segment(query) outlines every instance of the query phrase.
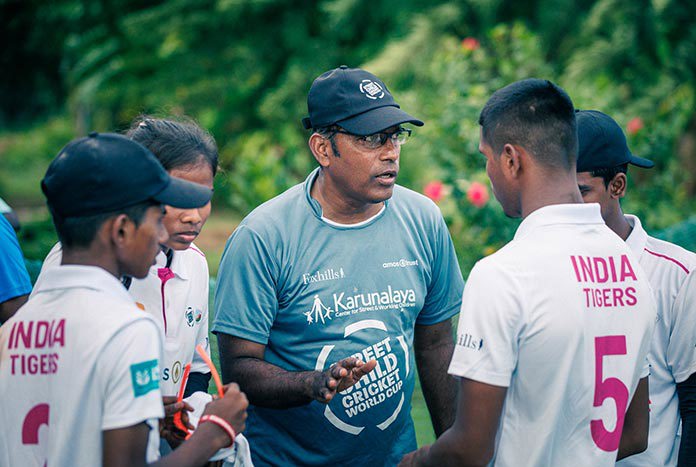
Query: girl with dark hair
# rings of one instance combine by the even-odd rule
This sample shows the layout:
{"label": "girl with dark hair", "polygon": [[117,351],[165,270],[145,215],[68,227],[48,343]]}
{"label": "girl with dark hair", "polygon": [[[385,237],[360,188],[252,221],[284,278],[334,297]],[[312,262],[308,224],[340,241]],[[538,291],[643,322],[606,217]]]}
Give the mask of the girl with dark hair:
{"label": "girl with dark hair", "polygon": [[[211,211],[211,203],[197,209],[178,209],[167,206],[163,222],[169,236],[147,278],[126,283],[131,294],[142,308],[153,316],[160,326],[165,339],[163,358],[160,366],[161,374],[160,388],[170,412],[181,411],[183,404],[176,404],[176,395],[182,383],[186,384],[184,396],[188,396],[197,391],[207,392],[211,373],[206,364],[195,351],[195,346],[201,344],[209,354],[208,329],[209,273],[205,256],[194,244]],[[172,176],[213,188],[213,181],[218,165],[217,145],[211,135],[189,119],[167,119],[142,116],[134,121],[126,136],[149,149]],[[173,447],[183,441],[185,434],[177,430],[170,423],[165,423],[161,434]],[[191,366],[187,382],[182,381],[186,366],[189,362]],[[168,447],[163,445],[163,455]]]}

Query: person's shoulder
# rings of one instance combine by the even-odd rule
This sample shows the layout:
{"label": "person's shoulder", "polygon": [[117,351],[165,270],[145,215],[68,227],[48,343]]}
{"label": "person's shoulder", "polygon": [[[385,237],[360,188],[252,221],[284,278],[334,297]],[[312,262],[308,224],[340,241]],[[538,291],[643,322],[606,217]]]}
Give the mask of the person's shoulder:
{"label": "person's shoulder", "polygon": [[509,242],[491,254],[482,258],[475,264],[474,269],[486,274],[498,271],[504,271],[508,274],[514,273],[518,270],[518,266],[524,261],[527,255],[523,254],[526,250],[524,246],[518,242]]}
{"label": "person's shoulder", "polygon": [[400,185],[395,185],[392,197],[389,201],[389,208],[393,210],[401,216],[411,218],[418,218],[427,220],[431,222],[439,222],[442,218],[442,214],[439,207],[429,198],[422,194]]}
{"label": "person's shoulder", "polygon": [[417,207],[421,209],[439,212],[439,207],[428,197],[420,193],[406,187],[396,184],[394,188],[392,199],[396,202],[405,202],[413,205],[411,207]]}
{"label": "person's shoulder", "polygon": [[644,250],[643,255],[654,263],[665,269],[680,272],[685,276],[691,273],[696,267],[696,253],[690,251],[678,245],[648,235]]}
{"label": "person's shoulder", "polygon": [[251,211],[241,222],[239,226],[246,226],[253,229],[262,229],[270,225],[279,224],[285,224],[287,220],[292,217],[298,208],[304,208],[305,198],[304,184],[299,184],[290,188],[284,192],[263,203]]}
{"label": "person's shoulder", "polygon": [[182,260],[188,268],[198,268],[196,269],[205,268],[207,271],[207,261],[206,256],[201,249],[196,246],[195,243],[191,243],[191,245],[185,250],[177,251],[173,254],[179,255]]}

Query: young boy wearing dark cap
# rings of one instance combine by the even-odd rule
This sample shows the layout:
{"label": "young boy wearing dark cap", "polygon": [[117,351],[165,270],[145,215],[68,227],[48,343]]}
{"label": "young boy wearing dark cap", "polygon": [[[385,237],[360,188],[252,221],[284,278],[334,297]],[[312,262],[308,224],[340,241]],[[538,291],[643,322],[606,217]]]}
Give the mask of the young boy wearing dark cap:
{"label": "young boy wearing dark cap", "polygon": [[[0,465],[42,466],[47,465],[145,465],[147,452],[155,452],[158,444],[158,419],[164,415],[159,387],[159,364],[162,340],[154,320],[139,310],[119,280],[124,274],[138,278],[146,275],[167,235],[162,223],[164,204],[187,209],[207,204],[212,192],[207,188],[169,176],[152,154],[139,144],[119,135],[95,133],[67,144],[50,165],[41,184],[63,248],[62,265],[47,272],[34,297],[0,329],[0,391],[4,396],[0,408],[4,428],[0,436]],[[223,397],[206,407],[209,423],[201,423],[187,444],[155,465],[201,465],[216,451],[230,444],[235,433],[244,429],[246,399],[233,384]]]}
{"label": "young boy wearing dark cap", "polygon": [[619,462],[623,466],[657,466],[696,465],[696,289],[688,284],[695,281],[693,271],[696,267],[696,254],[671,243],[649,236],[636,216],[624,214],[620,202],[627,192],[627,170],[629,164],[643,168],[653,168],[654,162],[631,154],[621,127],[609,115],[593,110],[577,111],[579,151],[577,166],[579,188],[585,202],[599,203],[604,221],[633,251],[649,278],[658,307],[658,316],[649,356],[651,368],[649,381],[650,407],[650,425],[648,450]]}

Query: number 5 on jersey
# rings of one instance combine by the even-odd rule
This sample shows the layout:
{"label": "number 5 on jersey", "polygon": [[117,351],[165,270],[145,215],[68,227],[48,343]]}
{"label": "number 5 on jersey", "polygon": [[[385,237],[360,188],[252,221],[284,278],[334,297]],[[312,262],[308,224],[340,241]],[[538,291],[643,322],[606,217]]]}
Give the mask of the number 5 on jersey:
{"label": "number 5 on jersey", "polygon": [[44,403],[33,406],[26,415],[22,425],[22,444],[27,445],[39,445],[39,431],[42,425],[48,426],[49,422],[49,404]]}
{"label": "number 5 on jersey", "polygon": [[626,355],[626,336],[620,335],[618,336],[604,336],[595,338],[595,374],[594,407],[600,407],[607,398],[614,399],[616,408],[616,424],[613,431],[608,431],[601,419],[592,420],[590,425],[592,438],[594,442],[600,449],[610,452],[616,451],[619,447],[629,396],[629,390],[622,381],[614,377],[603,379],[603,362],[604,356],[615,355]]}

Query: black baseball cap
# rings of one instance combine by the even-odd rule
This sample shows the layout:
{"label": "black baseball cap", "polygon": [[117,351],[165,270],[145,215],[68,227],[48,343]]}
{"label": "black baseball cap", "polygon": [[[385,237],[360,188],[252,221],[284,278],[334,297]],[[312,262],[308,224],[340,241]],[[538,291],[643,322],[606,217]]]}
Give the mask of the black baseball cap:
{"label": "black baseball cap", "polygon": [[655,164],[650,160],[633,155],[628,147],[626,138],[620,126],[609,116],[599,111],[593,110],[576,110],[576,116],[579,148],[577,162],[577,172],[587,172],[601,169],[617,167],[627,163],[644,168],[652,168]]}
{"label": "black baseball cap", "polygon": [[86,137],[74,140],[65,146],[51,163],[41,184],[42,190],[52,211],[60,217],[81,217],[110,212],[150,200],[178,208],[186,209],[204,206],[211,200],[212,191],[207,187],[170,176],[151,152],[142,145],[121,135],[109,133],[92,133]]}
{"label": "black baseball cap", "polygon": [[335,69],[326,72],[315,79],[309,91],[307,100],[309,115],[301,120],[306,129],[327,127],[336,124],[351,133],[362,136],[377,133],[387,128],[404,123],[411,123],[417,126],[422,126],[423,122],[401,110],[384,83],[374,75],[362,69],[352,68],[343,65]]}

